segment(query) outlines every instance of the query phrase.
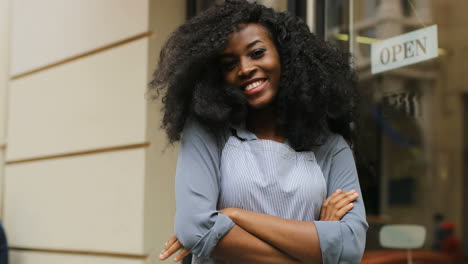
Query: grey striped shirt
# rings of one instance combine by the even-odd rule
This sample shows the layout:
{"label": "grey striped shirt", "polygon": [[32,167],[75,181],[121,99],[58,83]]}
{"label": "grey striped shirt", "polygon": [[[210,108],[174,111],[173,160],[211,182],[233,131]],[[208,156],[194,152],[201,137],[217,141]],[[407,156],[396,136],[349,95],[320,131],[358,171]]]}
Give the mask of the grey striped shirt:
{"label": "grey striped shirt", "polygon": [[342,221],[317,221],[322,203],[327,195],[340,188],[346,190],[356,189],[360,194],[360,189],[352,153],[347,143],[341,136],[335,135],[330,136],[325,144],[309,152],[296,152],[285,143],[257,139],[253,133],[241,128],[236,129],[236,136],[231,136],[230,130],[222,133],[210,131],[194,120],[189,120],[185,127],[176,171],[176,205],[175,232],[184,247],[189,248],[194,256],[194,263],[217,263],[207,258],[218,242],[234,225],[230,219],[217,211],[222,208],[231,207],[241,208],[286,218],[307,221],[315,221],[324,263],[359,263],[364,250],[366,230],[368,226],[365,217],[365,211],[361,196],[357,200],[353,209],[343,217]]}

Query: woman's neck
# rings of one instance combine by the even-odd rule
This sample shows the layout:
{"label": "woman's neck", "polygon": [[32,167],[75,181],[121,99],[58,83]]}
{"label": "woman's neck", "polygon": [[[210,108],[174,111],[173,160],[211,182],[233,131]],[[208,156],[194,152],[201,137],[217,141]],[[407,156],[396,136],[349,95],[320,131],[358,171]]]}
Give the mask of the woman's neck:
{"label": "woman's neck", "polygon": [[280,142],[284,142],[286,139],[285,134],[283,129],[278,128],[276,123],[274,111],[273,107],[269,107],[262,109],[250,110],[248,114],[246,126],[247,129],[252,132],[260,139],[267,139],[276,141]]}

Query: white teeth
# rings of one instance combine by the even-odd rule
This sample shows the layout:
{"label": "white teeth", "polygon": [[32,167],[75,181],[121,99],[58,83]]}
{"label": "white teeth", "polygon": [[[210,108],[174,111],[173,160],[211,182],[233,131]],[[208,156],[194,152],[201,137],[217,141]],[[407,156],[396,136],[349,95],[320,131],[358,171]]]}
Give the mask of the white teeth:
{"label": "white teeth", "polygon": [[264,82],[262,79],[261,81],[257,81],[252,83],[245,87],[245,90],[248,91],[257,87],[263,83]]}

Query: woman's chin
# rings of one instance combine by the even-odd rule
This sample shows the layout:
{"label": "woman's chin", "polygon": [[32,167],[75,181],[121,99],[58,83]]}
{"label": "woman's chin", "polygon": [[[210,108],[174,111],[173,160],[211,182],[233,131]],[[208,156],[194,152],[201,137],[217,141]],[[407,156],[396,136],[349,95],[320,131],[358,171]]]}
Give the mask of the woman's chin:
{"label": "woman's chin", "polygon": [[250,108],[257,110],[265,109],[266,108],[272,104],[274,97],[272,96],[267,96],[263,97],[257,98],[254,100],[248,100],[248,104]]}
{"label": "woman's chin", "polygon": [[254,110],[261,110],[267,108],[270,104],[270,102],[261,102],[257,103],[249,103],[249,107]]}

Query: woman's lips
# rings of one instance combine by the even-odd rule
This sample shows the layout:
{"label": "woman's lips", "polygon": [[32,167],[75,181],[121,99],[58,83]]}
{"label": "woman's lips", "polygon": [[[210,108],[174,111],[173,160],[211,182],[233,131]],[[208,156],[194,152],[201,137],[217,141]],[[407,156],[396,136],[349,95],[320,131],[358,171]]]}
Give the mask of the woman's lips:
{"label": "woman's lips", "polygon": [[252,95],[259,92],[267,85],[268,81],[269,80],[264,80],[260,85],[250,90],[246,91],[244,90],[243,92],[248,95]]}

